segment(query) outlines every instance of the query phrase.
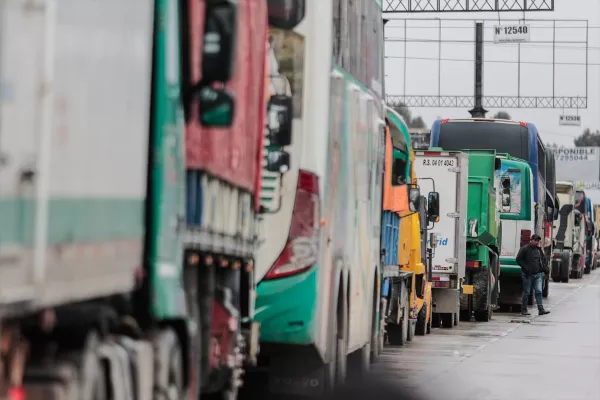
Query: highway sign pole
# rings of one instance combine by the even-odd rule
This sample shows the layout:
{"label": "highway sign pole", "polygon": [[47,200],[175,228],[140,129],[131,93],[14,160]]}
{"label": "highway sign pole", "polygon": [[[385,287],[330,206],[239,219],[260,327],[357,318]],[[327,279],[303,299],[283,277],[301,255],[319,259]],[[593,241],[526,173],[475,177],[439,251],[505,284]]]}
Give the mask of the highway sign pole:
{"label": "highway sign pole", "polygon": [[469,112],[473,118],[485,118],[486,114],[488,111],[483,108],[483,38],[483,22],[477,22],[475,29],[475,60],[474,99],[474,108],[469,111]]}

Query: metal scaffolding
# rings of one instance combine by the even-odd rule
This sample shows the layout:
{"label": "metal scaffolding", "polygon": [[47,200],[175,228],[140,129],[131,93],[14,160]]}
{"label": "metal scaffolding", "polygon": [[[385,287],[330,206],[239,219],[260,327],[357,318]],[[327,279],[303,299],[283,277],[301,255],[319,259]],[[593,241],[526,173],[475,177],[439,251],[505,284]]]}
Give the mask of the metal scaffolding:
{"label": "metal scaffolding", "polygon": [[554,0],[383,0],[383,13],[411,13],[444,12],[508,12],[554,11]]}
{"label": "metal scaffolding", "polygon": [[[406,18],[408,19],[391,19],[386,26],[385,42],[402,43],[402,51],[391,55],[386,51],[386,59],[399,59],[403,65],[402,89],[391,90],[392,94],[387,96],[387,104],[394,106],[452,108],[535,108],[586,109],[588,104],[589,50],[589,24],[587,20],[518,20],[478,19],[476,23],[470,19]],[[457,36],[452,32],[458,28],[472,32],[479,24],[480,29],[492,29],[494,24],[509,24],[528,23],[533,29],[544,30],[547,34],[541,36],[537,34],[529,43],[512,45],[516,52],[514,60],[483,59],[483,45],[491,46],[487,49],[492,50],[496,45],[493,40],[485,39],[481,31],[478,40],[473,39],[472,33],[465,37],[446,39],[442,32]],[[473,88],[474,94],[442,93],[442,62],[471,62],[475,64],[474,70],[476,77]],[[489,63],[513,64],[516,68],[515,80],[516,90],[512,93],[495,93],[484,95],[483,86],[483,68]],[[414,95],[407,91],[408,81],[407,72],[409,60],[429,60],[437,65],[437,80],[437,88],[431,87],[426,95],[420,88],[422,94]],[[549,80],[542,82],[545,90],[541,93],[522,93],[523,82],[531,79],[531,74],[522,73],[521,66],[531,64],[547,64]],[[575,80],[583,84],[580,89],[566,90],[557,86],[557,82],[566,75],[557,72],[557,65],[580,65],[581,71]],[[443,56],[442,47],[455,45],[475,46],[475,57],[450,58]],[[581,60],[568,59],[567,62],[561,62],[556,50],[564,51],[566,49],[581,49]],[[547,48],[547,60],[526,60],[527,49],[539,48]],[[409,45],[417,46],[422,43],[437,45],[432,49],[431,57],[425,57],[424,46],[419,47],[415,57],[407,51]],[[580,38],[571,37],[566,40],[561,40],[556,33],[558,29],[578,30]],[[414,30],[423,35],[409,35],[409,31]],[[510,45],[497,45],[499,49],[507,49]],[[397,36],[388,32],[395,27]],[[481,101],[476,104],[476,97]],[[396,26],[390,26],[393,21]],[[478,52],[476,44],[480,45]],[[458,23],[462,26],[452,25]]]}

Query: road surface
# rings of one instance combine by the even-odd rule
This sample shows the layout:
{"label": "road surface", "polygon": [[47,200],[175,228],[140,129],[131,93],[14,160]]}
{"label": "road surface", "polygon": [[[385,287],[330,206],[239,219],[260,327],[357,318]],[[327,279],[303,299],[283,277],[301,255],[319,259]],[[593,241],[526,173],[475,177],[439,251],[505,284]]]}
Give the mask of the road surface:
{"label": "road surface", "polygon": [[372,372],[390,379],[420,394],[423,400],[575,400],[600,399],[600,269],[580,280],[572,280],[568,283],[551,283],[550,294],[543,305],[552,312],[544,316],[538,316],[536,306],[530,307],[531,317],[521,317],[517,314],[495,313],[492,321],[487,323],[463,322],[453,329],[435,329],[425,337],[415,337],[414,341],[403,347],[387,347],[382,355],[372,367]]}

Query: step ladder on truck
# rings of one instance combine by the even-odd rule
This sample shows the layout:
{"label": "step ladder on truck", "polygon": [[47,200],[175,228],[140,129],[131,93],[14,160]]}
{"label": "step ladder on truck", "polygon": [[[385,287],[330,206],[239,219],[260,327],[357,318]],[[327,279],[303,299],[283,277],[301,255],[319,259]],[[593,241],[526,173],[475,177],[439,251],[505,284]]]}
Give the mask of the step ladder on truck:
{"label": "step ladder on truck", "polygon": [[416,151],[415,156],[415,167],[420,188],[431,193],[438,193],[443,200],[440,204],[439,217],[434,226],[426,227],[430,234],[429,246],[432,250],[431,266],[433,321],[433,326],[451,328],[458,324],[460,309],[460,297],[465,276],[466,254],[466,231],[468,172],[469,164],[468,155],[460,152],[432,151]]}

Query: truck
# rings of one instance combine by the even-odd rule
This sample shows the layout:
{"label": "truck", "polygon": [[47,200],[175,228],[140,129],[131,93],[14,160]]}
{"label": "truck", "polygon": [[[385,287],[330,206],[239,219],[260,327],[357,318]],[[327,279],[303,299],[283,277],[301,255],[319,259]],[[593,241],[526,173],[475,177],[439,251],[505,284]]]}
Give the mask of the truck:
{"label": "truck", "polygon": [[[374,56],[383,54],[383,25],[381,5],[375,2],[353,4],[341,23],[334,25],[334,3],[330,0],[307,2],[302,23],[293,28],[270,26],[268,45],[273,68],[269,78],[277,96],[290,94],[283,103],[294,103],[289,112],[291,133],[276,146],[268,140],[267,153],[287,162],[274,174],[263,166],[262,187],[270,189],[261,195],[260,247],[255,258],[256,299],[255,318],[260,324],[260,352],[256,367],[249,370],[246,377],[253,376],[251,393],[319,395],[345,383],[348,374],[361,374],[367,371],[380,343],[379,313],[381,278],[381,204],[385,138],[383,80],[383,58]],[[349,26],[376,34],[364,35],[345,35]],[[279,10],[286,15],[288,7],[281,6],[284,2],[272,2],[280,5]]]}
{"label": "truck", "polygon": [[597,233],[597,229],[595,223],[596,218],[595,213],[595,208],[594,208],[590,198],[589,197],[586,199],[587,205],[587,213],[585,217],[586,229],[586,249],[587,253],[585,263],[585,268],[584,270],[585,274],[590,274],[592,270],[595,270],[598,262],[598,253],[597,255],[598,246],[596,238]]}
{"label": "truck", "polygon": [[510,203],[510,177],[497,178],[497,171],[501,166],[501,160],[497,156],[495,150],[475,150],[461,149],[455,151],[461,151],[467,153],[469,157],[469,175],[468,179],[466,241],[466,276],[461,297],[460,319],[469,321],[473,316],[476,321],[485,322],[490,321],[494,309],[498,307],[500,270],[499,258],[501,245],[502,227],[499,216],[502,205]]}
{"label": "truck", "polygon": [[[130,398],[149,400],[167,393],[171,398],[236,397],[244,365],[254,363],[258,349],[258,326],[253,319],[253,260],[256,246],[259,186],[265,107],[263,96],[267,9],[264,2],[219,3],[169,0],[121,2],[3,0],[0,4],[0,155],[0,212],[4,217],[0,237],[0,333],[2,337],[2,399]],[[204,46],[211,38],[219,46]]]}
{"label": "truck", "polygon": [[466,227],[469,161],[467,154],[459,152],[433,151],[416,151],[415,156],[415,169],[421,189],[430,193],[438,193],[443,200],[440,205],[439,218],[429,232],[435,239],[431,270],[432,290],[432,317],[433,325],[451,328],[458,322],[460,310],[461,285],[465,277],[466,255]]}
{"label": "truck", "polygon": [[573,257],[571,267],[571,272],[570,277],[573,279],[581,279],[585,272],[585,263],[587,255],[586,239],[589,234],[590,226],[586,222],[588,204],[587,201],[587,196],[583,190],[575,190],[574,215],[574,234]]}
{"label": "truck", "polygon": [[397,112],[388,108],[386,122],[386,152],[384,178],[383,215],[382,227],[383,283],[381,291],[381,325],[385,330],[385,337],[390,345],[402,345],[413,340],[415,335],[425,335],[431,331],[431,286],[425,260],[426,232],[428,210],[432,216],[439,205],[439,198],[433,199],[437,194],[432,194],[432,201],[427,211],[425,197],[421,196],[419,187],[416,180],[414,151],[411,147],[411,141],[405,122]]}
{"label": "truck", "polygon": [[[502,230],[500,256],[500,284],[501,290],[499,302],[502,306],[520,306],[522,299],[522,270],[515,260],[520,248],[529,242],[529,238],[535,230],[535,205],[533,195],[533,173],[528,162],[506,154],[497,155],[501,160],[501,167],[497,172],[497,179],[501,180],[505,176],[510,178],[510,203],[502,207],[500,217],[502,224]],[[544,284],[544,291],[547,295],[548,284]]]}
{"label": "truck", "polygon": [[[559,213],[559,217],[554,227],[554,249],[551,260],[551,277],[554,282],[568,282],[571,274],[575,251],[580,251],[580,247],[576,246],[579,237],[576,236],[575,225],[575,190],[572,182],[558,181],[556,185],[556,189],[560,206]],[[578,258],[582,257],[579,253]]]}

